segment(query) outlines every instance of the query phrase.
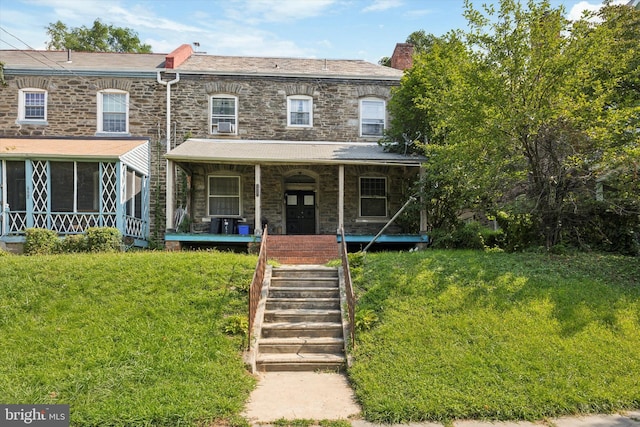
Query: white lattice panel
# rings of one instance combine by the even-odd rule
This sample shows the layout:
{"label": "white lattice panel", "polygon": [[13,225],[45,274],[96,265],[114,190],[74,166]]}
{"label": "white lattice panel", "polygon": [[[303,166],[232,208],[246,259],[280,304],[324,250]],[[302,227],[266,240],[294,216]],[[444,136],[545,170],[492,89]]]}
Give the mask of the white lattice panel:
{"label": "white lattice panel", "polygon": [[144,228],[145,222],[142,220],[131,216],[127,216],[126,218],[125,231],[125,235],[128,236],[136,237],[140,238],[144,238]]}
{"label": "white lattice panel", "polygon": [[107,213],[115,213],[117,210],[117,172],[116,163],[109,163],[103,162],[102,164],[102,212]]}
{"label": "white lattice panel", "polygon": [[[33,206],[34,212],[38,212],[42,213],[47,212],[47,202],[48,198],[47,183],[47,165],[46,161],[33,161],[32,179],[33,195]],[[36,225],[36,227],[46,227],[46,217],[43,225]]]}
{"label": "white lattice panel", "polygon": [[26,228],[26,212],[9,212],[9,218],[8,222],[9,228],[8,232],[12,234],[24,232]]}

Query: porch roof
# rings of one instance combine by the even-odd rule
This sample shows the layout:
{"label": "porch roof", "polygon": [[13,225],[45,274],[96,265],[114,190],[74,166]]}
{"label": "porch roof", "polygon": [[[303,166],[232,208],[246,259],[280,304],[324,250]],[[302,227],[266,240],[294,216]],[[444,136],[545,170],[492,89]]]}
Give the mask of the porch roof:
{"label": "porch roof", "polygon": [[272,164],[362,164],[411,166],[418,167],[424,159],[422,156],[400,154],[387,152],[378,143],[350,142],[304,141],[247,140],[198,139],[189,139],[166,154],[166,158],[174,161],[202,163],[215,162],[219,163]]}
{"label": "porch roof", "polygon": [[75,158],[98,159],[117,159],[139,147],[148,143],[148,139],[142,138],[120,138],[116,139],[106,138],[32,138],[28,137],[16,138],[8,138],[0,137],[0,158],[59,158],[70,159]]}

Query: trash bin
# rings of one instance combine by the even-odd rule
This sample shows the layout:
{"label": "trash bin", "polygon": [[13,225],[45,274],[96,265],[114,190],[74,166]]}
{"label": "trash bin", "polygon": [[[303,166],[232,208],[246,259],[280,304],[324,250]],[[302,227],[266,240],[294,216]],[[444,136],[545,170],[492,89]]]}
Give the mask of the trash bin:
{"label": "trash bin", "polygon": [[220,234],[220,218],[211,218],[210,224],[209,233],[214,234]]}
{"label": "trash bin", "polygon": [[238,224],[237,229],[238,227],[238,234],[241,235],[249,235],[249,225],[247,224]]}

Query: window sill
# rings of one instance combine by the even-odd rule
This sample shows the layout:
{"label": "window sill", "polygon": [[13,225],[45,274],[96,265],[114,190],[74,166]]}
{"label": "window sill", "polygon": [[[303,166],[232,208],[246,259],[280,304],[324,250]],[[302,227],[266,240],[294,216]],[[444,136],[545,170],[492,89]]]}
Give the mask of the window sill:
{"label": "window sill", "polygon": [[388,216],[384,218],[356,218],[355,222],[358,223],[385,223],[389,221],[389,220]]}
{"label": "window sill", "polygon": [[44,126],[48,126],[48,121],[44,120],[17,120],[16,123],[20,125],[27,125]]}
{"label": "window sill", "polygon": [[311,125],[287,125],[287,129],[290,130],[298,130],[311,129],[314,127]]}
{"label": "window sill", "polygon": [[97,132],[96,131],[95,136],[112,137],[129,137],[132,135],[128,132]]}

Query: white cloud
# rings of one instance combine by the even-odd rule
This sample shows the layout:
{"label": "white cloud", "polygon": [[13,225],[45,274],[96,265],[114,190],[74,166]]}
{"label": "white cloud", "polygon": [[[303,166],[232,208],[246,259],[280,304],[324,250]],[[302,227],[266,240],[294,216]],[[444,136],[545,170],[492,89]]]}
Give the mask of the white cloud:
{"label": "white cloud", "polygon": [[377,12],[399,7],[402,6],[402,0],[374,0],[372,4],[362,9],[362,12]]}
{"label": "white cloud", "polygon": [[254,25],[261,22],[283,22],[294,21],[314,17],[325,13],[337,0],[238,0],[225,3],[225,10],[228,16],[236,20],[242,21],[246,24]]}
{"label": "white cloud", "polygon": [[404,13],[404,16],[410,19],[416,19],[421,18],[430,14],[434,12],[433,11],[428,9],[414,9],[408,11]]}
{"label": "white cloud", "polygon": [[[575,21],[580,19],[585,11],[594,12],[598,11],[603,5],[602,2],[593,3],[589,1],[580,1],[573,5],[567,14],[567,18],[570,20]],[[611,3],[616,4],[624,4],[629,0],[616,0]]]}

